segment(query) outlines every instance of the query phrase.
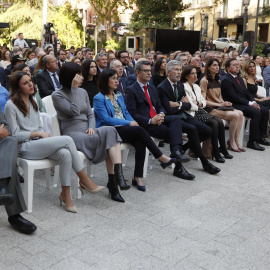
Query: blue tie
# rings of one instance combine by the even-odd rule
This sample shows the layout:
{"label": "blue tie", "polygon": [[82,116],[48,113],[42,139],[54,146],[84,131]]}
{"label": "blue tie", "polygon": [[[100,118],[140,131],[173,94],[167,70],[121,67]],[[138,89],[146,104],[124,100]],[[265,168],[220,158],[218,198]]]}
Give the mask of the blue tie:
{"label": "blue tie", "polygon": [[61,87],[61,84],[60,83],[56,77],[56,73],[52,74],[54,81],[58,89],[62,88]]}

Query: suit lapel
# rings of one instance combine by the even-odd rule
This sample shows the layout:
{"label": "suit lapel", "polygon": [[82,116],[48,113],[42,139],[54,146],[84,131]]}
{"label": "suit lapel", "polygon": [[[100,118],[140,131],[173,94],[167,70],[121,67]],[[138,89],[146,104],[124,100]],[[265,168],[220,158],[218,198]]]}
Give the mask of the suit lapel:
{"label": "suit lapel", "polygon": [[228,77],[239,89],[244,90],[244,89],[241,83],[241,80],[239,80],[241,85],[241,87],[235,78],[230,74],[228,74]]}
{"label": "suit lapel", "polygon": [[[174,91],[168,79],[166,79],[164,83],[165,83],[165,87],[167,87],[164,89],[168,89],[168,93],[170,96],[170,100],[175,100],[175,96]],[[177,88],[178,90],[178,87]]]}
{"label": "suit lapel", "polygon": [[109,109],[111,116],[115,117],[114,116],[114,110],[111,102],[110,99],[106,99],[106,97],[104,97],[106,102],[106,107]]}
{"label": "suit lapel", "polygon": [[54,90],[55,90],[54,84],[48,71],[45,69],[44,72],[45,78],[46,76],[46,81],[48,81],[51,85]]}
{"label": "suit lapel", "polygon": [[147,102],[149,104],[144,92],[143,91],[137,81],[136,84],[135,84],[138,95],[144,99],[146,103]]}

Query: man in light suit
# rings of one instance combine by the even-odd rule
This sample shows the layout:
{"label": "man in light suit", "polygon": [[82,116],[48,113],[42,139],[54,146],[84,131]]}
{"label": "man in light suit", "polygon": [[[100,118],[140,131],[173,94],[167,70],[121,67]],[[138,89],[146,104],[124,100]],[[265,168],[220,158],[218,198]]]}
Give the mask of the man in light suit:
{"label": "man in light suit", "polygon": [[41,72],[36,75],[36,82],[38,86],[40,97],[43,98],[50,95],[55,91],[60,89],[61,87],[59,80],[58,72],[59,68],[57,59],[54,56],[48,55],[42,59],[45,69]]}
{"label": "man in light suit", "polygon": [[118,76],[119,83],[118,84],[117,90],[121,93],[124,98],[125,95],[125,90],[127,86],[127,78],[122,77],[123,73],[123,66],[121,62],[119,60],[115,59],[110,63],[110,69],[112,69],[116,71]]}
{"label": "man in light suit", "polygon": [[7,124],[3,117],[1,110],[0,111],[0,162],[1,166],[0,175],[0,205],[5,205],[6,211],[9,217],[8,218],[9,223],[17,230],[22,233],[27,234],[33,233],[36,229],[35,225],[29,221],[23,218],[20,214],[26,210],[26,207],[21,189],[21,188],[17,171],[17,141],[15,138],[11,137],[7,128]]}
{"label": "man in light suit", "polygon": [[212,131],[210,127],[204,124],[197,119],[190,115],[185,112],[191,109],[191,105],[187,97],[185,92],[183,83],[180,82],[181,74],[182,69],[179,61],[173,60],[167,64],[166,69],[166,73],[168,77],[160,84],[159,84],[157,88],[162,105],[165,109],[168,115],[177,115],[181,119],[183,132],[187,133],[189,141],[182,147],[182,151],[183,150],[191,149],[195,154],[201,160],[204,170],[212,174],[218,173],[220,170],[210,163],[205,157],[199,143],[211,137]]}
{"label": "man in light suit", "polygon": [[250,129],[249,140],[247,144],[247,147],[252,149],[262,151],[266,149],[258,144],[269,146],[270,143],[266,141],[263,137],[267,132],[267,128],[269,117],[269,113],[268,109],[264,107],[257,104],[252,95],[248,91],[244,82],[242,78],[238,76],[240,68],[238,61],[234,59],[229,59],[225,64],[225,66],[227,73],[223,78],[221,82],[221,90],[223,99],[231,102],[233,107],[237,109],[242,111],[246,117],[251,118],[250,125]]}
{"label": "man in light suit", "polygon": [[187,180],[191,180],[195,178],[195,175],[189,174],[183,166],[181,162],[188,161],[190,160],[188,158],[181,155],[182,139],[182,128],[181,119],[177,116],[167,116],[165,111],[160,102],[156,89],[148,84],[151,77],[151,66],[149,61],[139,61],[135,67],[137,77],[137,81],[131,86],[126,89],[125,101],[127,109],[136,122],[137,121],[140,126],[144,127],[147,132],[153,137],[164,140],[170,143],[171,157],[176,158],[178,162],[173,172],[174,176]]}

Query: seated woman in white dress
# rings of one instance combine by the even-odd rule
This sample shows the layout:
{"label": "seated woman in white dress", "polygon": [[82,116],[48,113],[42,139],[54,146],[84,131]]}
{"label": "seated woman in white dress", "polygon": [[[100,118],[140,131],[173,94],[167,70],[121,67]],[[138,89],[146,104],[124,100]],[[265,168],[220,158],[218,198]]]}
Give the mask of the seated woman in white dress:
{"label": "seated woman in white dress", "polygon": [[60,167],[60,179],[62,187],[62,191],[59,197],[60,203],[64,202],[66,211],[76,213],[77,210],[73,203],[70,195],[71,173],[72,167],[80,179],[80,184],[92,193],[96,193],[104,188],[93,183],[89,177],[85,173],[83,164],[81,163],[74,141],[69,136],[62,136],[50,137],[50,134],[46,133],[42,128],[37,104],[34,99],[36,92],[31,79],[26,72],[17,71],[10,77],[10,98],[5,107],[5,118],[9,124],[11,135],[17,138],[19,145],[18,151],[21,158],[36,160],[47,158],[59,161]]}

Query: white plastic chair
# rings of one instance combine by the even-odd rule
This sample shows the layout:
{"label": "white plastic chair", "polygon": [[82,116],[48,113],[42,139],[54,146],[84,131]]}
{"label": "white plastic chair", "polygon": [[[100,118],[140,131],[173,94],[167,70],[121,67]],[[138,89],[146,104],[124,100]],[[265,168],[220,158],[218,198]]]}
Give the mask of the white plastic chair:
{"label": "white plastic chair", "polygon": [[258,86],[257,94],[263,97],[266,97],[266,89],[264,87],[260,86]]}
{"label": "white plastic chair", "polygon": [[44,104],[46,111],[46,113],[52,116],[56,113],[55,107],[54,107],[51,95],[49,96],[47,96],[42,99],[42,101]]}

